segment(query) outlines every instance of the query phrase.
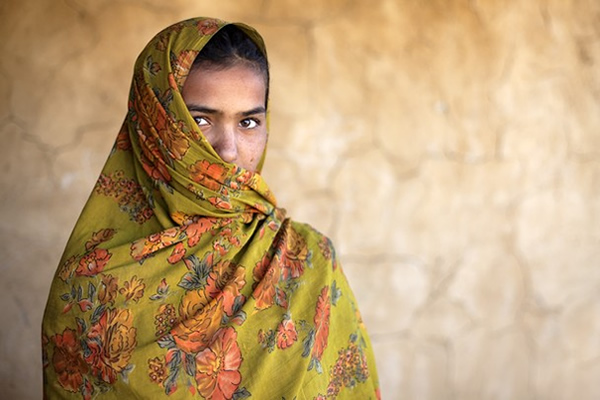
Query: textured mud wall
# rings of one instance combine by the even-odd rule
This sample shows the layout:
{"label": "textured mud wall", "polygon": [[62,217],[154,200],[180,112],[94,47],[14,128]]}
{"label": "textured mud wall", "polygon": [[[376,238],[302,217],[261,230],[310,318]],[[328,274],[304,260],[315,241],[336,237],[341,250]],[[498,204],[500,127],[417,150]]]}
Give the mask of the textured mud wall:
{"label": "textured mud wall", "polygon": [[130,0],[43,0],[31,1],[3,0],[0,4],[0,244],[0,391],[6,399],[38,399],[41,388],[39,325],[50,281],[71,229],[93,185],[124,116],[133,60],[152,35],[169,23],[199,14],[250,23],[264,34],[270,52],[273,78],[271,140],[265,175],[280,201],[296,219],[309,222],[333,238],[375,344],[384,399],[600,399],[600,3],[594,0],[428,0],[283,0]]}

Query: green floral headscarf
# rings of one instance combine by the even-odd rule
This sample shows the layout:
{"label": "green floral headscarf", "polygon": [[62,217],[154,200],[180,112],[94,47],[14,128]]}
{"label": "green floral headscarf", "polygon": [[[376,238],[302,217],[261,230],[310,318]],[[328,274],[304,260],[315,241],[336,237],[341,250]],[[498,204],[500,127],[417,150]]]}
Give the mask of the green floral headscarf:
{"label": "green floral headscarf", "polygon": [[[130,96],[128,113],[108,159],[72,233],[52,284],[43,321],[44,396],[48,399],[118,399],[141,398],[272,399],[379,398],[379,391],[372,349],[353,296],[337,260],[330,240],[310,227],[286,218],[259,172],[251,172],[223,161],[209,144],[190,115],[180,93],[194,59],[211,37],[227,23],[215,19],[195,18],[172,25],[153,38],[136,61]],[[243,24],[236,24],[266,53],[263,40],[255,30]]]}

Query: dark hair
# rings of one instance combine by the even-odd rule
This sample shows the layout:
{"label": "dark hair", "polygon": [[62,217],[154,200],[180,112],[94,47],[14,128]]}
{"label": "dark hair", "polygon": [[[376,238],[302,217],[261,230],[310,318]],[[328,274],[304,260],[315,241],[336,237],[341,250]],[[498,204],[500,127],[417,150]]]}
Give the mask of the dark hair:
{"label": "dark hair", "polygon": [[234,25],[226,25],[217,32],[202,49],[195,59],[191,69],[204,68],[222,70],[241,64],[247,65],[263,75],[265,80],[266,92],[265,101],[268,101],[269,87],[269,68],[266,56],[252,39],[241,29]]}

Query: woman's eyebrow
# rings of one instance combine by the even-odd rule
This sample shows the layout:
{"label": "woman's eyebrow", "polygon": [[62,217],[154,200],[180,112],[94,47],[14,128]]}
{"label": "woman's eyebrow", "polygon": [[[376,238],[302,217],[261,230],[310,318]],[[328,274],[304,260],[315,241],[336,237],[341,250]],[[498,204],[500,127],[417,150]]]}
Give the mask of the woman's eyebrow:
{"label": "woman's eyebrow", "polygon": [[241,116],[248,116],[258,114],[266,113],[266,110],[264,106],[260,106],[250,110],[240,113]]}
{"label": "woman's eyebrow", "polygon": [[212,114],[222,114],[222,112],[218,110],[207,107],[202,105],[190,104],[185,104],[188,109],[188,111],[203,112],[201,113]]}
{"label": "woman's eyebrow", "polygon": [[[210,114],[216,115],[223,114],[223,112],[219,110],[211,108],[206,106],[194,104],[186,104],[188,111],[201,112],[201,113]],[[266,113],[266,110],[264,106],[259,106],[250,110],[238,113],[241,116],[248,116],[258,114]]]}

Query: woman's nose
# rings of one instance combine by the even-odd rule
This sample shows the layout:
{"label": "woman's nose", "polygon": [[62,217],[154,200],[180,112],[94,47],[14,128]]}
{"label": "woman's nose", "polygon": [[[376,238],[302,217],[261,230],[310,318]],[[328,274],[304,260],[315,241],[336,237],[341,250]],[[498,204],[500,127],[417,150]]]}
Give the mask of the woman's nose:
{"label": "woman's nose", "polygon": [[238,155],[236,139],[235,135],[235,131],[232,127],[224,126],[219,129],[217,141],[217,147],[216,145],[215,150],[223,161],[230,163],[235,163]]}

